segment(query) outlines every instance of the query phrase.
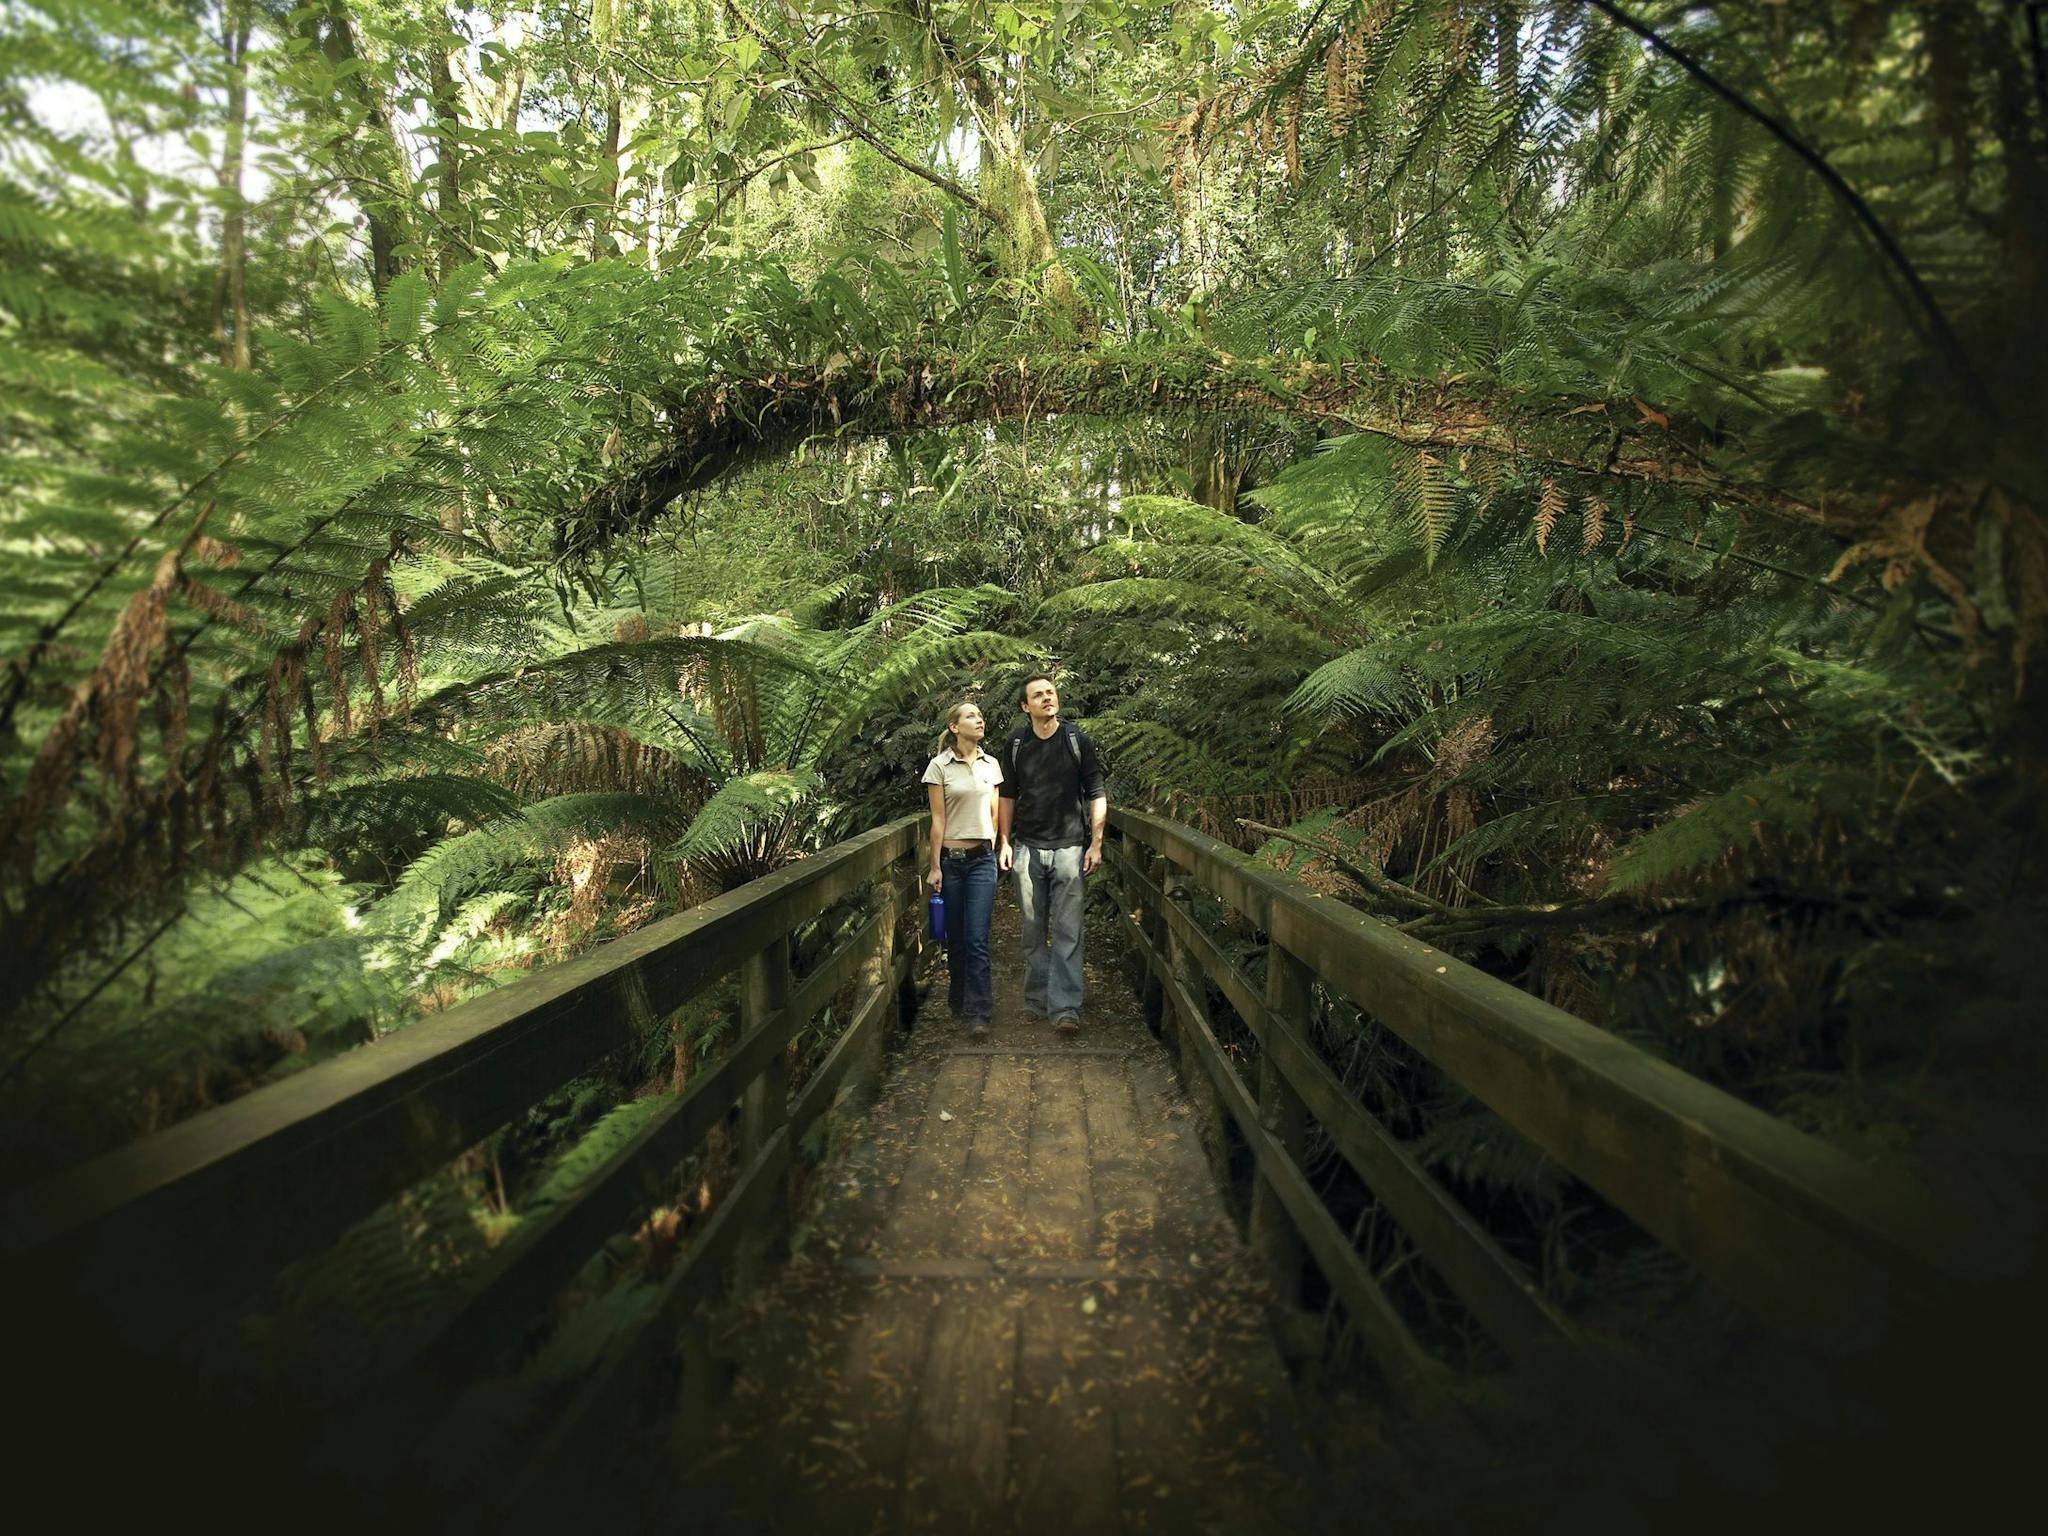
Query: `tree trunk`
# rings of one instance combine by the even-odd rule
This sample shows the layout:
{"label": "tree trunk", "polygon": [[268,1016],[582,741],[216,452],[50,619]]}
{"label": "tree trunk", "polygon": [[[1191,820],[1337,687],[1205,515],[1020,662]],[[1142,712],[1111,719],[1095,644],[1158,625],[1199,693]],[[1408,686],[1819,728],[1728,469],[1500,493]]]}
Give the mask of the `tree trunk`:
{"label": "tree trunk", "polygon": [[492,119],[494,126],[506,133],[517,133],[527,70],[523,62],[518,62],[500,81],[492,106]]}
{"label": "tree trunk", "polygon": [[605,130],[603,154],[608,167],[601,206],[593,217],[591,247],[593,259],[600,259],[614,253],[609,247],[609,239],[616,221],[621,177],[621,148],[624,112],[619,88],[615,80],[608,85],[605,100]]}
{"label": "tree trunk", "polygon": [[930,36],[950,82],[965,94],[982,140],[985,155],[994,162],[998,193],[991,201],[1002,223],[1016,274],[1042,270],[1045,296],[1082,331],[1092,333],[1098,325],[1059,257],[1028,150],[1007,101],[984,72],[976,56],[963,53],[953,38],[940,28],[929,0],[904,0],[909,14]]}
{"label": "tree trunk", "polygon": [[[330,0],[325,15],[308,14],[306,23],[330,64],[336,67],[344,97],[359,115],[338,138],[332,151],[349,196],[362,212],[368,227],[371,280],[379,292],[406,269],[401,250],[412,238],[408,206],[409,173],[373,59],[362,51],[345,0]],[[354,65],[342,75],[341,66]]]}
{"label": "tree trunk", "polygon": [[246,294],[246,208],[242,191],[248,111],[247,57],[252,29],[245,0],[232,0],[223,13],[220,41],[228,72],[227,119],[217,181],[223,195],[221,252],[212,305],[212,336],[220,348],[223,365],[242,371],[250,367],[249,317]]}
{"label": "tree trunk", "polygon": [[442,32],[435,42],[430,75],[437,160],[437,215],[439,226],[438,276],[443,282],[472,252],[463,232],[462,183],[462,149],[457,135],[461,127],[461,99],[450,56],[458,41],[452,18],[442,12]]}
{"label": "tree trunk", "polygon": [[1206,417],[1190,424],[1184,442],[1185,464],[1193,500],[1229,515],[1237,515],[1239,498],[1249,479],[1250,458],[1238,441],[1238,434],[1227,419]]}
{"label": "tree trunk", "polygon": [[1179,266],[1188,299],[1211,295],[1221,284],[1220,237],[1210,199],[1208,183],[1211,174],[1203,153],[1191,139],[1183,138],[1175,152],[1181,157],[1172,184],[1179,249]]}

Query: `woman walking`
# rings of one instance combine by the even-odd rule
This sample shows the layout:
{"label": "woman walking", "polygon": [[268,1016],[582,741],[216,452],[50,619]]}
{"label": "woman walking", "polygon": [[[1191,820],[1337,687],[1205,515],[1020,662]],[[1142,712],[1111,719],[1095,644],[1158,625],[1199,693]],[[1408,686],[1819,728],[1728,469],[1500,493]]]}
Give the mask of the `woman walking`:
{"label": "woman walking", "polygon": [[954,706],[935,754],[923,775],[932,815],[930,885],[943,895],[951,1015],[975,1041],[987,1038],[993,1009],[989,938],[997,879],[995,848],[995,799],[1003,773],[995,756],[980,749],[987,728],[979,708],[969,701]]}

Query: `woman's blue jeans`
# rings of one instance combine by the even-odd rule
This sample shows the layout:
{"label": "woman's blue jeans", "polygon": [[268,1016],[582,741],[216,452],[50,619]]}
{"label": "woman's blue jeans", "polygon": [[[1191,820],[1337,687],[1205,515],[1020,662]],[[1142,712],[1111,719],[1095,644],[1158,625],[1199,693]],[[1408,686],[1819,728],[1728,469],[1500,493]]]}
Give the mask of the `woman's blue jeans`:
{"label": "woman's blue jeans", "polygon": [[992,1018],[993,1004],[989,940],[998,872],[994,850],[941,850],[940,866],[949,976],[949,1005],[955,1019],[987,1021]]}

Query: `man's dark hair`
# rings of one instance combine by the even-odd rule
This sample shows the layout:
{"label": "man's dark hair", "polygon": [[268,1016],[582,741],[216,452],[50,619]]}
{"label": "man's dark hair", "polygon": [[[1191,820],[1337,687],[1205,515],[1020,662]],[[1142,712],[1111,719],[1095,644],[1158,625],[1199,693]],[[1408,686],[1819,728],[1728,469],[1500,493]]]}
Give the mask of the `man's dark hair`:
{"label": "man's dark hair", "polygon": [[1050,672],[1038,671],[1027,676],[1020,686],[1020,701],[1028,697],[1029,690],[1033,683],[1042,680],[1053,683],[1057,689],[1057,681]]}

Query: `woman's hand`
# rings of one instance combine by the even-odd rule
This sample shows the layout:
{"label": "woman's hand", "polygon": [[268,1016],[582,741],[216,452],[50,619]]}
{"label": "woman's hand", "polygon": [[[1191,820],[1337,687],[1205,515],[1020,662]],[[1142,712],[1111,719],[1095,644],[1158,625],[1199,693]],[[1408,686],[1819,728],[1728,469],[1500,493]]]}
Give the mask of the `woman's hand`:
{"label": "woman's hand", "polygon": [[937,865],[933,865],[929,871],[927,878],[928,883],[935,892],[942,889],[942,877],[941,870]]}

